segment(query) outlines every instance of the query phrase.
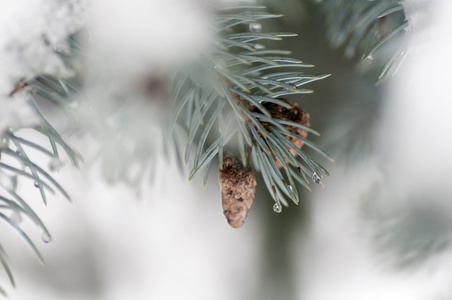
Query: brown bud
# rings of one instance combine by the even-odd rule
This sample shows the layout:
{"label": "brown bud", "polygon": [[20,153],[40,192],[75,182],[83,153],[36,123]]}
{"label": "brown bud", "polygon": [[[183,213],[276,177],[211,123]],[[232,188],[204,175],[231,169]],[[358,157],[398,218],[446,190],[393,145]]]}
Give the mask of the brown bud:
{"label": "brown bud", "polygon": [[[268,103],[264,105],[270,113],[272,118],[291,121],[297,123],[301,124],[305,126],[310,126],[309,119],[309,115],[306,111],[301,108],[296,105],[298,104],[293,104],[290,109],[284,107],[277,104],[272,103]],[[284,125],[290,132],[295,133],[299,135],[304,138],[306,138],[308,134],[306,130],[296,127],[288,125]],[[286,138],[293,143],[296,147],[301,148],[304,143],[300,140],[290,137]],[[293,156],[296,156],[296,152],[292,149],[289,150]],[[278,160],[277,163],[278,168],[282,167],[281,163]],[[280,99],[282,100],[288,103],[285,99]]]}
{"label": "brown bud", "polygon": [[219,171],[219,182],[221,190],[221,193],[223,212],[230,226],[234,228],[238,228],[242,226],[251,207],[254,199],[255,194],[256,180],[253,171],[250,166],[244,166],[236,154],[230,151],[224,152],[223,165],[223,169]]}

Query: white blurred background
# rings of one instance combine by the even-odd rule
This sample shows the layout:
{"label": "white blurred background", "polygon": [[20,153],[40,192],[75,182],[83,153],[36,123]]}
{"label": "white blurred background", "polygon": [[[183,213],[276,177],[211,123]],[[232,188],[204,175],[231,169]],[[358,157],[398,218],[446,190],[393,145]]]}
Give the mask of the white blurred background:
{"label": "white blurred background", "polygon": [[[452,221],[451,199],[452,147],[452,100],[449,90],[452,66],[451,3],[446,0],[435,0],[428,13],[429,22],[419,22],[412,30],[409,54],[398,73],[379,88],[380,113],[371,138],[372,152],[352,164],[338,156],[335,164],[327,166],[332,176],[324,181],[325,189],[315,189],[311,195],[303,193],[300,205],[287,208],[280,214],[274,214],[262,182],[258,182],[257,197],[244,226],[237,230],[229,228],[222,213],[216,172],[212,172],[208,185],[203,189],[200,178],[188,183],[187,175],[179,172],[174,159],[170,163],[158,156],[153,184],[146,181],[136,189],[121,183],[109,184],[102,175],[100,163],[92,157],[97,145],[87,136],[77,136],[71,143],[88,157],[80,172],[65,166],[56,177],[74,199],[72,205],[59,197],[51,197],[47,208],[40,201],[38,192],[24,183],[21,187],[27,199],[36,199],[32,206],[52,233],[52,242],[41,243],[41,234],[32,226],[27,227],[47,262],[41,267],[20,237],[2,224],[2,236],[17,283],[17,289],[7,289],[11,299],[240,299],[373,300],[440,300],[452,298],[452,254],[450,248]],[[142,11],[134,9],[127,2],[98,0],[95,4],[90,40],[94,57],[111,55],[122,62],[115,66],[123,76],[108,78],[101,83],[112,85],[111,94],[122,93],[131,87],[120,80],[143,75],[147,69],[164,77],[177,62],[195,58],[200,48],[209,48],[210,31],[205,26],[209,16],[202,3],[194,1],[134,1],[138,6],[143,5],[153,14],[149,17]],[[334,81],[361,78],[351,70],[345,79],[335,75],[333,68],[312,59],[308,62],[320,65],[315,73],[332,72],[332,78],[317,85],[314,89],[326,89],[347,105]],[[103,31],[130,19],[126,26],[117,26],[121,34],[109,36]],[[88,92],[102,101],[98,85],[88,86]],[[132,54],[140,58],[140,65],[120,58]],[[318,119],[329,117],[310,112],[314,128]],[[312,111],[322,111],[325,105],[318,100]],[[365,97],[368,93],[355,90],[350,92]],[[152,36],[144,41],[140,38],[148,33]],[[107,19],[103,7],[110,7]],[[171,34],[161,35],[161,27]],[[122,38],[128,38],[130,42],[121,44]],[[328,137],[328,125],[322,131]],[[137,36],[130,36],[131,31],[137,31]],[[375,88],[371,85],[354,88]],[[294,53],[304,59],[304,53]],[[103,65],[100,57],[96,62]]]}

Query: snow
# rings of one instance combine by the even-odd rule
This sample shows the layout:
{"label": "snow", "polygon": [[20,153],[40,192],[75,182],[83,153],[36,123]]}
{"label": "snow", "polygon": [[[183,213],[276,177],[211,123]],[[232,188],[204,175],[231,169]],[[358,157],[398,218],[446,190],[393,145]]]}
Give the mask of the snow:
{"label": "snow", "polygon": [[28,96],[24,93],[19,93],[13,96],[15,97],[8,98],[4,97],[0,97],[0,140],[5,137],[1,136],[8,130],[14,131],[23,128],[31,127],[39,123],[39,119],[34,110],[30,105]]}
{"label": "snow", "polygon": [[38,74],[44,74],[64,77],[72,75],[71,71],[55,51],[63,46],[68,35],[78,30],[84,24],[84,3],[79,0],[64,1],[56,0],[18,0],[14,1],[0,0],[0,7],[0,126],[0,138],[6,129],[15,130],[35,125],[38,121],[38,117],[30,106],[28,96],[23,92],[10,97],[16,86],[19,82],[33,77]]}
{"label": "snow", "polygon": [[168,68],[195,58],[209,47],[212,31],[209,26],[209,11],[203,6],[203,2],[191,0],[168,0],[164,1],[148,0],[133,0],[129,1],[115,0],[94,0],[92,4],[89,21],[89,33],[88,40],[95,60],[102,60],[106,62],[121,62],[127,69],[142,68]]}
{"label": "snow", "polygon": [[44,74],[63,76],[69,76],[71,72],[54,50],[64,41],[66,37],[80,28],[83,23],[84,4],[78,0],[69,1],[49,0],[19,0],[13,1],[1,0],[0,4],[2,8],[0,12],[0,66],[0,95],[7,95],[12,92],[15,86],[20,80],[27,79],[39,73]]}

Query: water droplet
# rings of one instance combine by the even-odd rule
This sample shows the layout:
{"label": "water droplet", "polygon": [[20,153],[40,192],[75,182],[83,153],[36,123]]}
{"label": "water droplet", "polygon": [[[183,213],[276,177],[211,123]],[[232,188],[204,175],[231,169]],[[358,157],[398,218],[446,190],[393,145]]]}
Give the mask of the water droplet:
{"label": "water droplet", "polygon": [[52,158],[49,162],[48,167],[50,171],[59,171],[61,168],[63,164],[62,163],[58,158]]}
{"label": "water droplet", "polygon": [[40,186],[38,181],[35,181],[34,184],[35,187],[38,188],[40,187],[38,186]]}
{"label": "water droplet", "polygon": [[9,145],[9,139],[5,137],[1,137],[1,133],[0,135],[0,149],[7,149]]}
{"label": "water droplet", "polygon": [[262,29],[262,25],[260,23],[254,22],[249,24],[249,31],[252,32],[261,32]]}
{"label": "water droplet", "polygon": [[265,46],[261,44],[255,44],[255,46],[254,46],[256,50],[260,50],[265,49]]}
{"label": "water droplet", "polygon": [[315,171],[312,176],[312,180],[317,184],[320,185],[322,183],[322,179]]}
{"label": "water droplet", "polygon": [[41,237],[43,242],[46,243],[48,243],[52,241],[52,237],[47,232],[43,232]]}
{"label": "water droplet", "polygon": [[10,176],[1,172],[0,173],[0,186],[9,191],[14,190],[16,183],[16,182],[13,177]]}
{"label": "water droplet", "polygon": [[22,221],[22,216],[20,212],[18,211],[13,211],[13,212],[10,217],[10,220],[15,223],[18,224],[20,224]]}
{"label": "water droplet", "polygon": [[364,58],[364,61],[368,61],[369,62],[373,61],[373,57],[372,54],[369,55]]}
{"label": "water droplet", "polygon": [[287,186],[289,191],[293,194],[294,192],[292,185],[289,185]]}
{"label": "water droplet", "polygon": [[273,206],[273,208],[274,212],[279,213],[283,212],[282,211],[282,207],[281,204],[277,203],[276,202]]}

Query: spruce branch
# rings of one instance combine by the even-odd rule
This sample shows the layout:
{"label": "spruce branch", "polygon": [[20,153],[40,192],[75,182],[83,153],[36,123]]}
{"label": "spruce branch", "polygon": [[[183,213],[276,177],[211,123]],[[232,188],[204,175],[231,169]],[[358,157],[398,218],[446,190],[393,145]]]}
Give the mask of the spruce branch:
{"label": "spruce branch", "polygon": [[[19,180],[30,183],[31,187],[38,189],[43,202],[46,206],[48,193],[53,194],[57,191],[70,201],[70,196],[50,173],[60,170],[65,159],[61,154],[63,151],[74,167],[78,167],[82,158],[79,153],[66,143],[64,139],[50,123],[41,111],[37,103],[38,97],[46,100],[54,106],[59,108],[66,113],[74,101],[71,94],[76,91],[67,79],[39,75],[27,81],[20,81],[5,101],[14,105],[17,101],[27,112],[22,115],[14,116],[13,126],[7,122],[4,127],[0,129],[0,219],[4,221],[21,236],[40,262],[45,262],[34,242],[22,228],[20,224],[23,218],[29,218],[42,232],[42,240],[48,243],[51,239],[51,234],[39,217],[27,203],[28,199],[24,198],[17,189]],[[15,282],[6,253],[0,243],[0,261],[14,288]],[[45,136],[47,142],[37,142],[35,138],[30,139],[28,134],[21,136],[21,132],[25,129],[33,131],[35,135]],[[44,167],[34,160],[36,151],[48,158],[48,165]],[[0,287],[0,292],[5,295],[5,291]]]}
{"label": "spruce branch", "polygon": [[344,46],[345,56],[350,58],[356,55],[361,55],[363,63],[367,63],[375,60],[382,61],[383,65],[380,70],[377,80],[377,84],[394,75],[397,71],[404,59],[407,53],[405,45],[401,42],[410,24],[408,20],[405,16],[404,7],[399,0],[381,1],[373,1],[361,0],[357,1],[343,0],[326,0],[321,3],[322,10],[326,13],[327,32],[327,36],[334,48],[338,48]]}
{"label": "spruce branch", "polygon": [[[179,128],[185,131],[188,137],[183,159],[186,164],[193,156],[193,164],[188,179],[194,178],[202,169],[206,168],[205,181],[216,157],[218,158],[220,172],[224,172],[224,163],[235,165],[238,157],[243,169],[247,170],[250,160],[255,162],[253,167],[260,171],[268,190],[275,202],[275,211],[281,212],[281,205],[288,205],[287,198],[298,204],[299,198],[295,183],[297,181],[308,190],[311,180],[319,184],[323,174],[328,174],[325,168],[300,148],[304,144],[331,160],[333,159],[316,145],[307,139],[307,132],[319,134],[309,127],[309,115],[301,109],[281,97],[289,95],[311,93],[311,90],[303,88],[305,84],[328,77],[328,74],[312,75],[304,73],[301,69],[314,66],[288,56],[290,52],[277,49],[267,49],[264,45],[266,41],[277,41],[296,34],[281,32],[266,33],[261,31],[262,26],[258,20],[274,18],[281,16],[262,12],[263,7],[253,6],[236,7],[218,10],[216,24],[220,35],[214,44],[216,49],[207,54],[206,63],[197,64],[188,70],[184,70],[175,76],[173,84],[174,98],[174,109],[173,122],[170,127],[170,134]],[[225,213],[232,227],[244,223],[230,216],[226,209]],[[191,155],[195,143],[197,146],[196,153]],[[254,196],[254,192],[243,192]],[[248,174],[248,171],[234,172]]]}

